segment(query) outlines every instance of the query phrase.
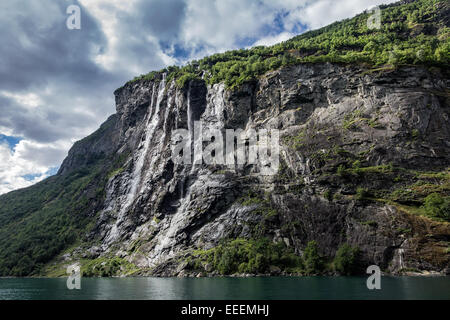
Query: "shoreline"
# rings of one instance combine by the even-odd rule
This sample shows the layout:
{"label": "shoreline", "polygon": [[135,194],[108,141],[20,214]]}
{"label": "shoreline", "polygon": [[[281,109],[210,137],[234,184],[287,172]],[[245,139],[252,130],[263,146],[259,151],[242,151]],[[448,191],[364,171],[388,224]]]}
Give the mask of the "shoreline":
{"label": "shoreline", "polygon": [[[132,278],[144,278],[179,279],[200,279],[223,278],[236,278],[240,279],[251,278],[306,278],[315,277],[338,278],[366,277],[366,274],[352,275],[302,275],[271,275],[267,274],[247,275],[238,274],[236,275],[215,275],[197,276],[193,275],[177,276],[168,276],[146,275],[136,275],[124,276],[124,275],[108,277],[83,277],[81,278],[98,279]],[[382,273],[381,276],[386,277],[398,278],[407,277],[420,277],[424,278],[443,277],[448,277],[450,275],[434,271],[424,271],[422,272],[408,272],[400,274],[386,273]],[[52,277],[50,276],[34,276],[16,277],[13,276],[9,277],[0,277],[0,279],[64,279],[69,277],[67,276]]]}

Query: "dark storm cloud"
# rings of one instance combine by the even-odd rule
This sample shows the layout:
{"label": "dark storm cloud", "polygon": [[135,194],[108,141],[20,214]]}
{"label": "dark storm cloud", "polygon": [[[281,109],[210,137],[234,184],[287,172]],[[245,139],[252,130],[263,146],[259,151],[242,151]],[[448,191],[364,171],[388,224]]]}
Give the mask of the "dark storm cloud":
{"label": "dark storm cloud", "polygon": [[[0,125],[11,130],[17,135],[39,142],[50,142],[82,135],[94,129],[108,114],[114,111],[112,104],[112,91],[124,81],[124,77],[107,71],[94,62],[95,56],[107,49],[108,42],[97,21],[89,15],[88,11],[81,7],[81,30],[69,30],[66,26],[66,7],[71,4],[79,4],[75,1],[55,1],[51,0],[29,1],[3,1],[0,5],[0,28],[2,32],[2,44],[0,48],[0,92],[11,94],[26,94],[32,92],[40,96],[42,105],[34,109],[27,108],[11,99],[0,99],[0,110],[2,114]],[[75,111],[81,107],[92,108],[89,112]],[[96,120],[96,115],[102,118]],[[46,96],[43,92],[50,92]]]}
{"label": "dark storm cloud", "polygon": [[144,32],[148,32],[154,35],[159,39],[161,43],[165,43],[169,42],[173,43],[177,41],[181,26],[185,16],[186,4],[184,0],[155,0],[151,1],[141,1],[136,9],[137,15],[134,20],[130,20],[127,24],[131,30],[141,30]]}
{"label": "dark storm cloud", "polygon": [[141,67],[142,72],[146,72],[163,67],[166,63],[161,56],[162,52],[170,53],[172,47],[178,40],[182,24],[185,18],[186,3],[182,0],[141,0],[128,12],[119,12],[116,14],[121,26],[117,31],[116,35],[120,40],[116,48],[121,55],[122,61],[130,61],[130,64],[137,65]]}
{"label": "dark storm cloud", "polygon": [[[139,68],[143,73],[163,67],[166,63],[162,56],[161,47],[177,39],[186,6],[184,1],[174,0],[141,1],[129,12],[115,12],[120,24],[114,35],[119,40],[111,54],[118,60],[111,72],[95,61],[98,56],[110,50],[108,39],[101,28],[101,22],[94,19],[86,8],[76,1],[65,1],[43,0],[37,1],[20,0],[16,1],[1,1],[0,6],[0,30],[2,30],[2,43],[0,50],[0,126],[23,138],[43,143],[79,138],[93,131],[109,114],[114,112],[113,91],[134,75]],[[66,26],[67,8],[71,3],[81,6],[81,30],[69,30]],[[35,108],[29,108],[10,98],[11,94],[25,95],[31,93],[39,96],[41,104]],[[1,97],[2,92],[9,93],[8,98]]]}
{"label": "dark storm cloud", "polygon": [[80,128],[91,127],[96,124],[95,120],[89,115],[74,111],[69,108],[62,109],[46,110],[44,112],[31,108],[27,108],[8,98],[0,97],[0,127],[14,128],[14,134],[23,137],[42,143],[47,143],[63,139],[71,139],[76,131]]}
{"label": "dark storm cloud", "polygon": [[[76,1],[54,0],[1,0],[0,5],[0,29],[2,33],[0,50],[0,133],[21,137],[21,142],[15,150],[0,144],[0,156],[5,162],[0,171],[0,194],[11,190],[29,185],[22,180],[22,175],[38,176],[48,168],[60,164],[72,139],[81,138],[94,131],[114,110],[113,91],[137,73],[161,68],[175,60],[163,54],[161,47],[170,47],[179,33],[185,7],[184,1],[138,1],[134,7],[124,11],[118,10],[116,2],[100,2],[100,12],[95,11],[95,3],[86,2],[87,9]],[[66,10],[71,3],[81,6],[81,30],[69,30],[66,26],[67,15]],[[113,8],[113,19],[102,15],[101,9],[107,10]],[[109,28],[117,18],[119,23],[113,26],[113,33]]]}
{"label": "dark storm cloud", "polygon": [[90,16],[86,10],[82,11],[82,30],[70,30],[66,28],[66,9],[69,4],[75,2],[46,0],[34,1],[27,1],[19,0],[10,5],[11,1],[0,4],[0,28],[2,32],[2,44],[0,48],[1,63],[0,68],[0,89],[5,90],[25,90],[31,87],[41,87],[56,78],[64,78],[69,80],[78,81],[87,87],[110,75],[96,65],[92,58],[107,46],[107,40],[95,20]]}

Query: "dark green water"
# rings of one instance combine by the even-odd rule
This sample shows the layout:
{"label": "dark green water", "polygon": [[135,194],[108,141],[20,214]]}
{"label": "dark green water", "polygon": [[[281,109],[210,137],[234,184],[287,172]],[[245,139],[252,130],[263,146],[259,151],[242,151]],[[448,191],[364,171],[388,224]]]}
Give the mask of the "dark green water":
{"label": "dark green water", "polygon": [[367,290],[365,277],[291,277],[287,278],[277,277],[268,278],[259,277],[255,278],[125,278],[81,278],[81,290],[68,290],[66,284],[66,279],[4,278],[0,279],[0,299],[14,299],[29,300],[42,299],[46,300],[59,299],[140,299],[170,299],[183,300],[187,299],[224,300],[261,299],[265,300],[278,299],[296,300],[301,299],[444,299],[450,299],[450,277],[381,277],[381,290]]}

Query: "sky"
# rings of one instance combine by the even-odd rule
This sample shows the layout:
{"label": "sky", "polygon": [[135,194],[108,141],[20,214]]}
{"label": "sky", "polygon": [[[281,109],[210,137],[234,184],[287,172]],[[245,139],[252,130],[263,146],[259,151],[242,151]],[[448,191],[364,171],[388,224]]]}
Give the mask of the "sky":
{"label": "sky", "polygon": [[[55,174],[73,143],[95,131],[115,110],[113,91],[135,76],[171,65],[183,65],[188,61],[219,52],[258,45],[271,45],[312,29],[318,28],[338,20],[351,17],[375,5],[390,3],[394,0],[148,0],[1,0],[0,5],[0,25],[2,44],[0,48],[0,194],[28,186]],[[80,29],[69,29],[66,22],[73,12],[66,13],[69,5],[77,5],[80,9]]]}

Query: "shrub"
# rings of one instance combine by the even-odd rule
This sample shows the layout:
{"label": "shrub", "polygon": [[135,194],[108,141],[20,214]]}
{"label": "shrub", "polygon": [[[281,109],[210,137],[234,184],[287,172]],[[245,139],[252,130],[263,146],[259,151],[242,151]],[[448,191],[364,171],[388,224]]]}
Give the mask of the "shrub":
{"label": "shrub", "polygon": [[363,200],[367,198],[370,194],[367,189],[360,187],[358,187],[356,193],[356,199],[359,200]]}
{"label": "shrub", "polygon": [[[368,12],[363,13],[352,18],[337,22],[320,29],[304,33],[287,41],[266,47],[260,46],[245,50],[235,50],[209,56],[181,67],[169,67],[159,72],[168,72],[168,81],[183,79],[176,84],[183,86],[189,78],[200,76],[209,84],[223,82],[228,87],[232,88],[272,70],[292,64],[329,62],[334,63],[362,63],[377,67],[384,64],[398,65],[403,64],[422,64],[448,67],[450,46],[446,36],[447,28],[440,28],[444,33],[440,35],[431,35],[427,33],[428,26],[432,26],[437,23],[436,19],[439,8],[438,3],[446,0],[419,0],[412,3],[405,3],[399,6],[390,6],[383,8],[383,23],[381,29],[368,30],[367,25]],[[347,119],[344,123],[344,128],[352,130],[357,128],[362,119],[356,117]],[[406,17],[410,17],[408,23],[423,25],[422,31],[419,35],[414,28],[408,28],[404,21]],[[153,72],[136,78],[136,80],[156,78]],[[377,68],[374,70],[383,70],[386,68]],[[370,121],[369,125],[377,125]]]}
{"label": "shrub", "polygon": [[87,262],[83,264],[81,269],[82,273],[82,276],[89,277],[108,277],[117,276],[123,273],[128,273],[137,268],[132,264],[125,260],[117,257],[112,258],[98,258]]}
{"label": "shrub", "polygon": [[358,262],[359,250],[358,248],[354,248],[347,244],[343,244],[338,250],[334,259],[333,262],[334,269],[341,274],[346,275],[350,275],[358,273]]}
{"label": "shrub", "polygon": [[346,169],[344,165],[339,165],[339,167],[337,169],[337,173],[340,177],[344,177],[346,174]]}
{"label": "shrub", "polygon": [[200,79],[196,74],[190,73],[186,73],[179,77],[176,81],[177,86],[180,88],[182,88],[186,86],[190,81]]}
{"label": "shrub", "polygon": [[333,197],[333,196],[330,190],[326,190],[323,195],[325,199],[328,199],[326,200],[331,201]]}
{"label": "shrub", "polygon": [[357,169],[361,168],[361,161],[359,160],[357,160],[353,162],[352,167],[353,169]]}
{"label": "shrub", "polygon": [[309,275],[318,274],[322,269],[322,260],[318,252],[317,242],[315,241],[309,241],[304,251],[303,256],[303,260],[305,273]]}
{"label": "shrub", "polygon": [[450,221],[450,197],[443,197],[437,193],[432,193],[426,197],[424,203],[423,207],[426,214],[432,217],[435,217]]}
{"label": "shrub", "polygon": [[258,239],[241,239],[229,240],[212,249],[205,251],[198,251],[194,253],[194,260],[190,262],[191,268],[197,269],[201,269],[203,264],[210,263],[213,270],[217,270],[220,274],[227,275],[237,273],[266,273],[271,265],[280,267],[280,269],[295,268],[301,268],[302,265],[300,257],[296,256],[292,250],[286,247],[283,242],[275,243],[266,238],[260,238]]}

